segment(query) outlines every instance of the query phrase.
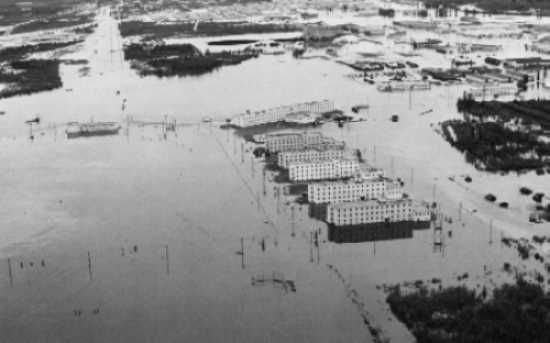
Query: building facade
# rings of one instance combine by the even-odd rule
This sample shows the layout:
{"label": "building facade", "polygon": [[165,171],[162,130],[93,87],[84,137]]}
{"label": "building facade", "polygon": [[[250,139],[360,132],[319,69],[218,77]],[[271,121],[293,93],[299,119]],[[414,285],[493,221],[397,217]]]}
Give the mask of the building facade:
{"label": "building facade", "polygon": [[329,112],[334,110],[334,102],[327,100],[317,101],[294,104],[256,111],[247,111],[234,117],[232,123],[240,127],[246,127],[282,121],[290,114],[301,112],[316,113],[321,114],[319,113]]}
{"label": "building facade", "polygon": [[314,162],[331,160],[340,159],[344,158],[344,149],[319,149],[311,148],[311,149],[291,151],[283,151],[277,154],[278,161],[278,165],[283,168],[288,168],[289,164],[295,162]]}
{"label": "building facade", "polygon": [[339,226],[365,224],[385,222],[420,221],[429,221],[429,213],[427,208],[416,206],[411,199],[400,199],[398,200],[374,200],[351,202],[346,202],[330,204],[327,207],[326,221],[330,224]]}
{"label": "building facade", "polygon": [[289,177],[291,181],[301,181],[320,180],[345,178],[358,176],[359,170],[359,163],[355,160],[341,159],[339,160],[312,162],[295,162],[289,164]]}
{"label": "building facade", "polygon": [[308,185],[308,201],[315,204],[328,203],[332,203],[349,202],[362,200],[379,199],[383,198],[388,199],[398,199],[402,198],[402,188],[400,182],[390,179],[380,177],[376,179],[358,179],[347,181],[326,182],[318,183],[312,183]]}
{"label": "building facade", "polygon": [[323,136],[321,132],[306,132],[302,133],[287,133],[271,134],[267,135],[265,140],[266,144],[266,148],[270,153],[289,151],[294,151],[312,149],[322,149],[326,150],[330,149],[337,150],[341,150],[345,148],[345,143],[336,140],[332,138]]}

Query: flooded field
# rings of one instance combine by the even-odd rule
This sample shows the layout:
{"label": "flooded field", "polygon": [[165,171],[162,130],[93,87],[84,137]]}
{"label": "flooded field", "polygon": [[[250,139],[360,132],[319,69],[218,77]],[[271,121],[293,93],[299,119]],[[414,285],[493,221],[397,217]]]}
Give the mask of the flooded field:
{"label": "flooded field", "polygon": [[[0,101],[0,152],[2,164],[0,222],[0,329],[3,342],[167,342],[186,341],[219,342],[231,337],[232,342],[371,342],[369,326],[378,328],[393,342],[413,342],[413,336],[391,315],[380,286],[410,281],[440,279],[443,285],[465,284],[480,289],[512,280],[515,275],[501,271],[506,261],[519,271],[543,270],[543,265],[533,259],[522,260],[515,250],[502,244],[501,237],[550,233],[549,224],[532,225],[527,222],[527,201],[518,198],[518,188],[527,185],[550,191],[549,177],[486,174],[476,170],[434,131],[434,124],[457,116],[456,100],[465,89],[462,85],[434,87],[427,92],[381,93],[374,87],[348,79],[349,68],[326,59],[294,59],[291,55],[264,56],[199,77],[179,78],[140,78],[122,58],[115,20],[101,15],[97,31],[67,57],[89,59],[87,77],[78,72],[81,66],[62,65],[63,89]],[[347,124],[343,129],[331,123],[315,130],[345,141],[350,149],[361,149],[371,164],[384,168],[389,176],[403,178],[407,192],[417,199],[439,202],[452,223],[444,223],[442,245],[434,244],[434,230],[430,228],[392,238],[341,244],[330,242],[325,224],[308,217],[307,206],[295,204],[290,196],[278,203],[275,189],[285,186],[274,182],[271,171],[263,179],[263,161],[252,157],[253,146],[231,132],[219,129],[218,123],[240,111],[329,98],[347,113],[354,104],[370,104],[364,122]],[[115,137],[67,139],[64,133],[66,121],[111,120],[123,123],[121,134]],[[143,126],[124,123],[128,116],[137,120],[162,121],[166,116],[180,124],[175,131],[164,134],[160,124]],[[491,190],[510,203],[507,211],[485,201],[482,196]],[[30,129],[24,122],[40,114],[41,124]],[[312,233],[319,233],[319,245],[311,244]],[[388,120],[393,113],[401,116],[398,124]],[[200,123],[203,117],[212,117],[217,123]],[[466,184],[460,175],[470,175],[474,182]]]}

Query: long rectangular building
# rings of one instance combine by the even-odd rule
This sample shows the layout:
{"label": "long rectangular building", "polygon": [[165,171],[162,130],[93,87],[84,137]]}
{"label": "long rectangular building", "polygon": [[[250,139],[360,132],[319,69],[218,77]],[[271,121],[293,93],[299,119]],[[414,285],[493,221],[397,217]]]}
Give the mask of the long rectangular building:
{"label": "long rectangular building", "polygon": [[330,224],[338,226],[354,225],[387,222],[422,221],[429,221],[429,213],[427,208],[416,206],[411,199],[406,198],[397,200],[374,200],[350,202],[345,202],[330,204],[327,205],[326,221]]}
{"label": "long rectangular building", "polygon": [[343,159],[338,160],[313,162],[295,162],[289,164],[289,177],[291,181],[299,181],[322,180],[345,178],[357,176],[359,175],[359,162],[355,160]]}
{"label": "long rectangular building", "polygon": [[232,123],[240,127],[247,127],[276,122],[283,121],[288,115],[303,112],[319,114],[327,112],[333,111],[335,107],[333,102],[328,100],[324,100],[322,101],[315,101],[276,107],[268,109],[256,111],[252,111],[248,110],[245,112],[236,116],[232,119]]}
{"label": "long rectangular building", "polygon": [[266,149],[271,153],[287,151],[294,151],[310,149],[331,149],[340,150],[345,148],[345,143],[336,140],[330,137],[325,137],[319,132],[305,132],[303,133],[286,133],[270,134],[266,136]]}
{"label": "long rectangular building", "polygon": [[315,204],[348,202],[373,199],[397,199],[402,198],[403,189],[401,185],[398,181],[382,177],[371,179],[355,179],[347,181],[341,181],[314,183],[308,184],[308,201]]}
{"label": "long rectangular building", "polygon": [[309,149],[293,151],[283,151],[277,154],[278,161],[278,165],[283,168],[288,168],[290,163],[299,162],[315,162],[331,160],[340,159],[344,158],[344,149],[327,149],[311,148]]}

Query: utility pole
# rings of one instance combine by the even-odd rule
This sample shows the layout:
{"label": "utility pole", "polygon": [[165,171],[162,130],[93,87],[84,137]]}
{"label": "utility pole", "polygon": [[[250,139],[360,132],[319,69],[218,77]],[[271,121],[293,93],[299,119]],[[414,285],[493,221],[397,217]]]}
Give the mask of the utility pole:
{"label": "utility pole", "polygon": [[412,93],[413,87],[412,84],[409,88],[409,110],[413,109],[412,108]]}
{"label": "utility pole", "polygon": [[265,167],[262,172],[262,188],[263,196],[265,197],[267,193],[266,188],[266,172]]}
{"label": "utility pole", "polygon": [[165,245],[165,249],[166,265],[166,274],[169,275],[170,273],[170,269],[169,254],[168,245]]}
{"label": "utility pole", "polygon": [[313,259],[313,232],[310,232],[310,243],[309,241],[310,249],[310,261],[312,264],[314,260]]}
{"label": "utility pole", "polygon": [[489,245],[492,245],[493,237],[492,238],[493,234],[493,219],[490,220],[489,237]]}
{"label": "utility pole", "polygon": [[244,269],[245,269],[245,260],[244,243],[244,239],[245,238],[241,237],[241,268]]}
{"label": "utility pole", "polygon": [[8,266],[8,270],[10,282],[10,285],[13,289],[13,275],[12,271],[11,262],[10,258],[7,259]]}
{"label": "utility pole", "polygon": [[91,256],[89,250],[88,252],[88,266],[89,276],[89,280],[92,281],[93,277],[92,273],[92,269]]}
{"label": "utility pole", "polygon": [[241,163],[244,163],[244,144],[245,143],[241,142]]}
{"label": "utility pole", "polygon": [[317,253],[317,264],[319,264],[320,260],[320,254],[319,237],[319,232],[317,231],[315,231],[314,240],[315,238],[314,243],[316,247]]}
{"label": "utility pole", "polygon": [[294,237],[295,237],[295,207],[293,206],[290,207],[291,211],[291,236]]}
{"label": "utility pole", "polygon": [[277,213],[280,214],[280,189],[281,188],[277,187],[275,188],[275,192],[277,200]]}

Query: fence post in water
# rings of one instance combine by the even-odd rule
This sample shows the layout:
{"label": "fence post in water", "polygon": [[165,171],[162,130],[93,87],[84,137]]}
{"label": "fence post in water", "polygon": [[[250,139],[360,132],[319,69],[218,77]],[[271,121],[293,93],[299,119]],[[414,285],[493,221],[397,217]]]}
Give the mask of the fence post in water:
{"label": "fence post in water", "polygon": [[8,265],[8,270],[10,282],[10,285],[13,289],[13,275],[12,271],[11,262],[10,258],[7,259]]}
{"label": "fence post in water", "polygon": [[170,270],[169,255],[168,245],[165,245],[165,249],[166,265],[166,272],[168,276],[170,274]]}
{"label": "fence post in water", "polygon": [[90,282],[93,278],[92,269],[91,259],[91,255],[89,251],[88,252],[88,266],[89,276]]}
{"label": "fence post in water", "polygon": [[463,221],[462,220],[462,202],[459,203],[458,218],[459,222]]}

